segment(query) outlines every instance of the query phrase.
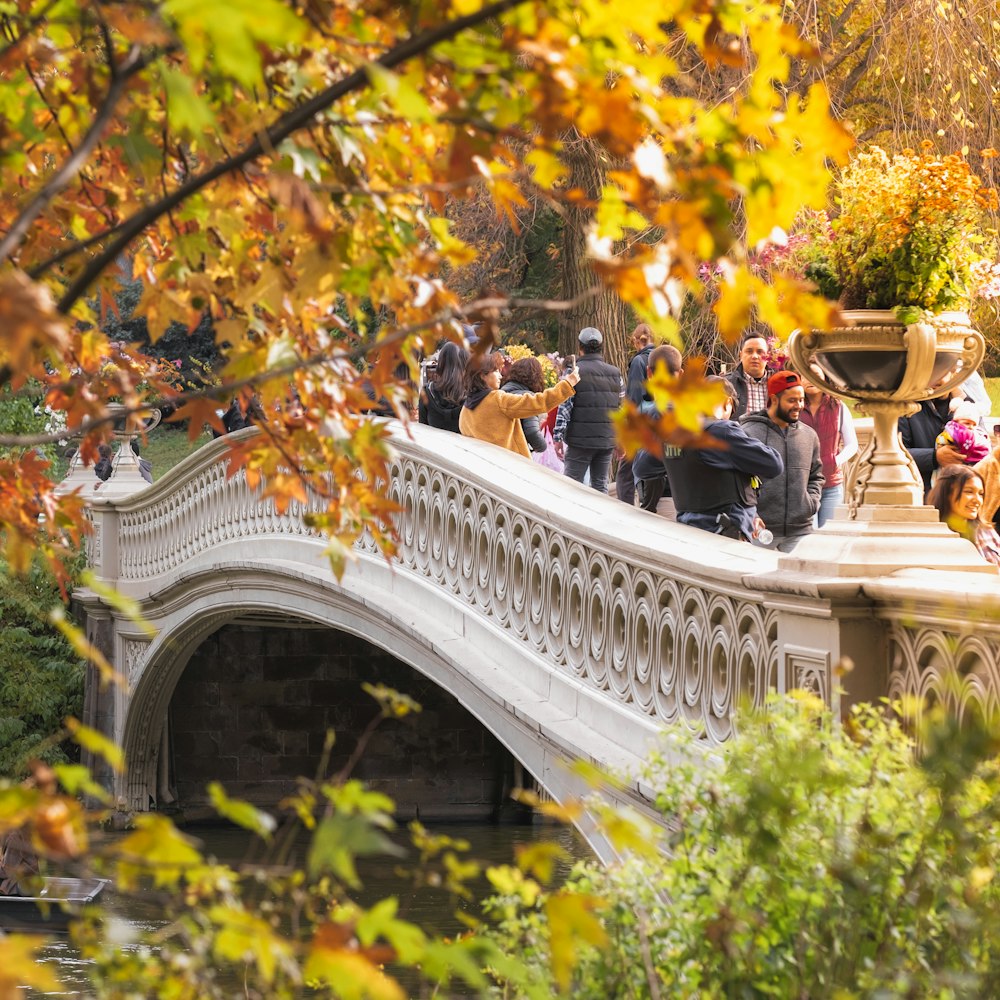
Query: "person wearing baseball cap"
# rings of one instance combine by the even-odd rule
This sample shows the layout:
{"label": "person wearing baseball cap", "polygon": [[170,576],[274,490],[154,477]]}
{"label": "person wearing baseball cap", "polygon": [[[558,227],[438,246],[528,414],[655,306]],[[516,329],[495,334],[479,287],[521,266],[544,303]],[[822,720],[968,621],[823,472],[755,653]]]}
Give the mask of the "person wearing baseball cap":
{"label": "person wearing baseball cap", "polygon": [[813,429],[799,420],[805,399],[801,377],[793,371],[787,369],[771,374],[767,381],[768,407],[746,415],[740,422],[747,434],[775,450],[782,459],[784,469],[781,475],[763,482],[758,497],[757,513],[773,536],[770,547],[787,552],[803,537],[813,530],[813,519],[820,505],[824,481],[818,437]]}
{"label": "person wearing baseball cap", "polygon": [[619,369],[603,360],[603,333],[595,327],[585,327],[578,335],[580,354],[577,363],[580,376],[575,395],[560,405],[553,434],[557,457],[564,459],[564,473],[575,481],[583,482],[589,472],[591,488],[607,493],[611,459],[617,441],[610,414],[617,410],[625,393],[625,384]]}

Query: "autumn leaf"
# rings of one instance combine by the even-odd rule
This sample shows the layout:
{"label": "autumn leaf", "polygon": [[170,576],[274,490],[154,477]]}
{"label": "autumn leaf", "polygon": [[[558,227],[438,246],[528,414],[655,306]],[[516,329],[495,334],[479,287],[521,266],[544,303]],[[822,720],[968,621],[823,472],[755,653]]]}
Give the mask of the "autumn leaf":
{"label": "autumn leaf", "polygon": [[77,858],[86,851],[89,839],[83,808],[78,800],[64,796],[45,796],[37,804],[32,814],[30,823],[32,845],[41,855],[59,859]]}
{"label": "autumn leaf", "polygon": [[260,836],[263,840],[270,842],[278,823],[273,816],[247,802],[229,797],[220,783],[212,781],[207,788],[210,802],[221,817]]}
{"label": "autumn leaf", "polygon": [[750,322],[752,308],[756,301],[757,292],[763,283],[744,266],[739,266],[720,283],[719,298],[713,309],[718,320],[720,334],[727,343],[737,342]]}
{"label": "autumn leaf", "polygon": [[568,991],[573,971],[580,957],[580,946],[585,944],[602,949],[607,943],[607,935],[595,913],[603,904],[595,897],[580,893],[558,893],[548,898],[544,904],[549,930],[550,959],[555,980],[562,991]]}
{"label": "autumn leaf", "polygon": [[37,953],[47,942],[46,937],[18,934],[6,934],[0,940],[0,1000],[19,1000],[25,987],[47,994],[61,993],[64,989],[55,974],[53,964],[39,960]]}
{"label": "autumn leaf", "polygon": [[113,741],[96,730],[84,725],[74,718],[68,717],[65,724],[73,740],[84,749],[101,757],[117,772],[121,773],[124,769],[124,754],[120,746]]}
{"label": "autumn leaf", "polygon": [[567,861],[569,856],[565,849],[559,844],[552,842],[539,842],[534,844],[520,845],[515,848],[515,853],[518,866],[524,871],[531,874],[542,883],[547,883],[551,881],[557,863]]}
{"label": "autumn leaf", "polygon": [[406,995],[397,981],[387,975],[375,964],[363,955],[354,950],[339,946],[341,936],[329,934],[330,924],[323,924],[317,931],[309,950],[303,970],[303,976],[307,983],[331,985],[343,1000],[405,1000]]}
{"label": "autumn leaf", "polygon": [[662,414],[671,411],[678,427],[693,434],[699,433],[706,419],[712,417],[717,407],[725,403],[727,396],[725,389],[718,381],[710,381],[706,378],[704,358],[694,358],[686,360],[684,369],[677,375],[670,374],[665,365],[659,365],[647,378],[646,388],[656,407]]}
{"label": "autumn leaf", "polygon": [[277,933],[270,921],[235,906],[218,905],[210,908],[207,916],[216,926],[212,949],[216,960],[237,963],[252,963],[259,969],[263,982],[268,985],[274,981],[279,964],[291,962],[294,952],[294,945]]}
{"label": "autumn leaf", "polygon": [[115,609],[143,631],[148,637],[153,638],[157,634],[156,630],[143,616],[139,603],[106,584],[101,580],[90,570],[85,570],[81,576],[81,583],[101,597],[104,602]]}
{"label": "autumn leaf", "polygon": [[167,817],[155,814],[136,815],[134,822],[137,828],[114,846],[114,854],[118,860],[118,875],[126,886],[135,885],[139,877],[145,874],[151,875],[155,886],[166,887],[175,885],[185,873],[203,864],[202,857],[191,839],[180,833]]}

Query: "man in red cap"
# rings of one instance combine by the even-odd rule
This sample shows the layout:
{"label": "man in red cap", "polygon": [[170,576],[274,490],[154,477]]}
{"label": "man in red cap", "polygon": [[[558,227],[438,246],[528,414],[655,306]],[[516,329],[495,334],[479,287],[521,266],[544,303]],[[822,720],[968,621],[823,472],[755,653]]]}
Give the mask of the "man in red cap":
{"label": "man in red cap", "polygon": [[763,483],[758,496],[757,513],[774,536],[770,547],[789,552],[794,544],[813,529],[813,518],[819,508],[824,480],[821,461],[819,440],[812,428],[800,422],[799,417],[804,405],[804,390],[799,376],[794,371],[784,370],[770,376],[767,383],[768,397],[767,409],[747,414],[740,423],[747,434],[777,451],[783,461],[784,471],[778,476]]}

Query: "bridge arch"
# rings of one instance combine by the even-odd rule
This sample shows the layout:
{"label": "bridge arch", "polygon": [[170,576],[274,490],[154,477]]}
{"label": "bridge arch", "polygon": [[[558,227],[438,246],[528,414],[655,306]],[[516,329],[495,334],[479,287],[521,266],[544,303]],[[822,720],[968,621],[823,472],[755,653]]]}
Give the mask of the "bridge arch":
{"label": "bridge arch", "polygon": [[[499,628],[471,629],[456,613],[455,602],[438,589],[425,587],[418,600],[407,586],[393,596],[394,571],[383,562],[361,555],[366,566],[337,585],[321,562],[311,574],[300,565],[276,564],[266,560],[217,565],[212,570],[184,577],[155,597],[157,635],[132,673],[132,692],[123,708],[121,739],[128,768],[117,782],[117,801],[129,811],[143,811],[155,804],[164,723],[173,694],[195,651],[212,632],[249,616],[287,623],[298,620],[358,636],[399,660],[450,694],[526,769],[544,792],[560,801],[586,794],[588,789],[565,764],[568,757],[578,757],[575,711],[579,691],[554,676],[549,665]],[[646,744],[658,731],[652,721],[643,727],[623,718],[629,736],[624,747],[593,734],[593,762],[638,771]],[[607,846],[585,829],[600,854]],[[505,674],[504,684],[495,683],[500,672]],[[604,711],[616,711],[610,702]]]}

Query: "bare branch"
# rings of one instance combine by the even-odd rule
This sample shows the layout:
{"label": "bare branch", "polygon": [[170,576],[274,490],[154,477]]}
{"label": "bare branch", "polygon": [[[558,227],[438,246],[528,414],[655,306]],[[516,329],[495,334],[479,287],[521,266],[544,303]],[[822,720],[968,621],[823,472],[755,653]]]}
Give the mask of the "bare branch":
{"label": "bare branch", "polygon": [[83,240],[74,241],[62,250],[31,268],[26,272],[34,281],[41,277],[44,273],[64,260],[77,254],[106,239],[119,229],[121,225],[114,225]]}
{"label": "bare branch", "polygon": [[0,48],[0,59],[2,59],[19,46],[23,41],[29,37],[34,29],[44,22],[49,12],[60,0],[48,0],[44,7],[29,21],[24,31],[15,37],[11,38],[7,44]]}

